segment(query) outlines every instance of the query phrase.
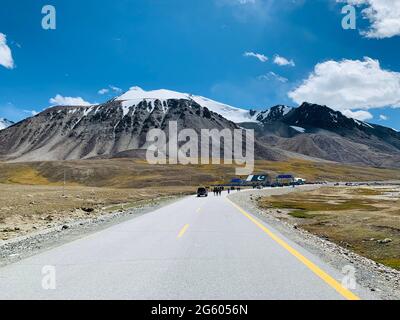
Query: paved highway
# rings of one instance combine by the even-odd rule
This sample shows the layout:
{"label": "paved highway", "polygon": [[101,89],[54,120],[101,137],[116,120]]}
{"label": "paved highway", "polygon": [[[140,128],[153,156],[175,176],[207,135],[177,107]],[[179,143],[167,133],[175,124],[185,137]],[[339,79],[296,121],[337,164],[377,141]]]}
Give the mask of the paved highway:
{"label": "paved highway", "polygon": [[324,263],[318,258],[284,237],[278,232],[228,200],[225,193],[222,197],[215,197],[211,194],[208,198],[189,197],[152,212],[125,222],[10,265],[0,268],[0,299],[348,299],[369,298],[362,288],[353,293],[339,285],[343,275]]}

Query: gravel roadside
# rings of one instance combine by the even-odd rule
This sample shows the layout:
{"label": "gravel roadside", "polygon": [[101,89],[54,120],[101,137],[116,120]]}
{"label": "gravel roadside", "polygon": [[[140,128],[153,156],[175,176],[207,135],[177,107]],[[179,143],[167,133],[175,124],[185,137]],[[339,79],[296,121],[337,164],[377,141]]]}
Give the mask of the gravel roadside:
{"label": "gravel roadside", "polygon": [[354,266],[356,271],[357,283],[368,289],[381,299],[386,300],[400,300],[400,272],[361,256],[347,249],[319,237],[299,228],[294,224],[278,219],[275,215],[274,209],[264,210],[258,207],[257,202],[257,198],[273,195],[280,195],[292,192],[297,192],[313,190],[320,186],[304,186],[295,188],[282,188],[257,190],[235,193],[230,195],[228,198],[247,211],[252,213],[258,218],[274,227],[285,236],[306,249],[310,252],[318,256],[327,263],[338,270],[342,270],[343,266],[350,265]]}
{"label": "gravel roadside", "polygon": [[0,240],[0,267],[15,262],[69,242],[79,239],[109,227],[137,217],[150,212],[181,199],[181,196],[171,196],[155,199],[146,203],[140,204],[136,207],[124,211],[120,210],[110,213],[91,218],[81,220],[77,220],[50,228],[45,229],[23,236],[18,237],[8,240]]}

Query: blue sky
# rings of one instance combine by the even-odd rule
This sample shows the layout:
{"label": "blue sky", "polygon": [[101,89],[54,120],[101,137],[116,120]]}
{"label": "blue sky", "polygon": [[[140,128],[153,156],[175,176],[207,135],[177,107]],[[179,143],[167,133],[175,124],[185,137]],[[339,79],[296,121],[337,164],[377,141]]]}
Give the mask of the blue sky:
{"label": "blue sky", "polygon": [[[344,30],[341,25],[343,4],[333,0],[158,0],[77,1],[2,0],[0,15],[0,31],[7,39],[2,43],[11,50],[13,66],[0,65],[0,116],[16,121],[31,115],[31,111],[40,111],[52,104],[49,100],[57,96],[79,98],[92,103],[102,102],[118,94],[110,85],[126,90],[133,86],[139,86],[147,90],[162,88],[201,95],[242,108],[265,109],[276,104],[296,105],[305,100],[325,104],[368,121],[399,129],[400,105],[400,62],[398,57],[400,38],[396,25],[390,31],[381,26],[372,25],[373,17],[363,19],[362,11],[380,0],[365,0],[365,5],[357,7],[357,30]],[[49,3],[56,8],[57,30],[45,30],[41,27],[42,7]],[[274,62],[277,55],[292,63],[285,65]],[[102,95],[97,92],[106,88],[110,92]],[[398,8],[391,8],[391,13],[396,14]],[[2,45],[0,36],[0,60]]]}

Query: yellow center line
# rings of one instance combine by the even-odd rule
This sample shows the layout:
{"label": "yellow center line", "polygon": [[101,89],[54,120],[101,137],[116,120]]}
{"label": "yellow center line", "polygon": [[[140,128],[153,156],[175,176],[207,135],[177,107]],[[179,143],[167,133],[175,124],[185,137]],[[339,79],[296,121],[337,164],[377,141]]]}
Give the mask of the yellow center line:
{"label": "yellow center line", "polygon": [[334,289],[341,295],[345,298],[349,300],[359,300],[361,299],[349,290],[344,287],[337,281],[300,253],[272,232],[266,227],[256,219],[240,207],[231,201],[232,200],[226,199],[247,218],[263,231],[271,238],[295,257],[326,283]]}
{"label": "yellow center line", "polygon": [[181,230],[178,235],[177,238],[181,238],[185,233],[187,230],[189,226],[189,224],[186,224]]}

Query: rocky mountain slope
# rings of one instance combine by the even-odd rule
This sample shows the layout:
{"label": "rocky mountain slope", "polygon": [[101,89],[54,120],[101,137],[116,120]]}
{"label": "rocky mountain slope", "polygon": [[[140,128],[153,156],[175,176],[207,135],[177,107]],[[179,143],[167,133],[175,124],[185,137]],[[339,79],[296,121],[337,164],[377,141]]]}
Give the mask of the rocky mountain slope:
{"label": "rocky mountain slope", "polygon": [[281,106],[273,107],[270,112],[278,114],[278,116],[256,125],[252,124],[242,124],[242,126],[256,129],[258,141],[262,141],[269,146],[322,159],[346,163],[370,165],[378,167],[400,167],[400,133],[392,129],[360,121],[347,117],[342,114],[327,107],[314,104],[304,103],[300,107],[292,109],[285,114],[279,113]]}
{"label": "rocky mountain slope", "polygon": [[127,92],[103,104],[92,106],[58,106],[50,108],[37,115],[0,132],[0,159],[14,161],[56,160],[139,156],[144,157],[138,150],[146,148],[145,138],[148,131],[153,128],[167,130],[169,121],[177,121],[179,129],[188,128],[194,129],[199,133],[201,129],[236,129],[240,127],[255,129],[256,135],[255,147],[256,159],[275,160],[284,160],[289,158],[320,159],[345,163],[369,165],[379,167],[400,167],[400,134],[394,130],[349,118],[325,106],[305,103],[297,108],[292,108],[280,105],[263,111],[256,111],[240,109],[202,97],[166,90],[147,91],[134,87]]}
{"label": "rocky mountain slope", "polygon": [[[151,128],[160,128],[168,134],[168,125],[170,121],[177,121],[179,131],[184,128],[192,128],[199,134],[201,129],[239,129],[238,125],[200,105],[195,101],[184,96],[176,96],[165,90],[159,91],[152,95],[142,92],[142,96],[138,97],[138,89],[134,89],[104,104],[92,106],[58,106],[50,108],[31,118],[27,119],[0,133],[0,159],[11,161],[19,161],[64,160],[98,158],[119,157],[124,154],[138,156],[136,150],[146,148],[146,135]],[[260,157],[271,160],[282,160],[286,158],[285,153],[279,150],[274,150],[265,144],[256,142],[255,148]]]}
{"label": "rocky mountain slope", "polygon": [[7,158],[22,161],[78,159],[83,159],[103,155],[110,155],[127,150],[144,147],[146,135],[149,129],[154,128],[166,129],[169,121],[177,121],[180,128],[236,128],[235,124],[189,100],[167,100],[147,99],[139,102],[127,101],[113,101],[97,106],[77,107],[52,107],[34,117],[27,119],[0,133],[0,154],[6,155]]}

